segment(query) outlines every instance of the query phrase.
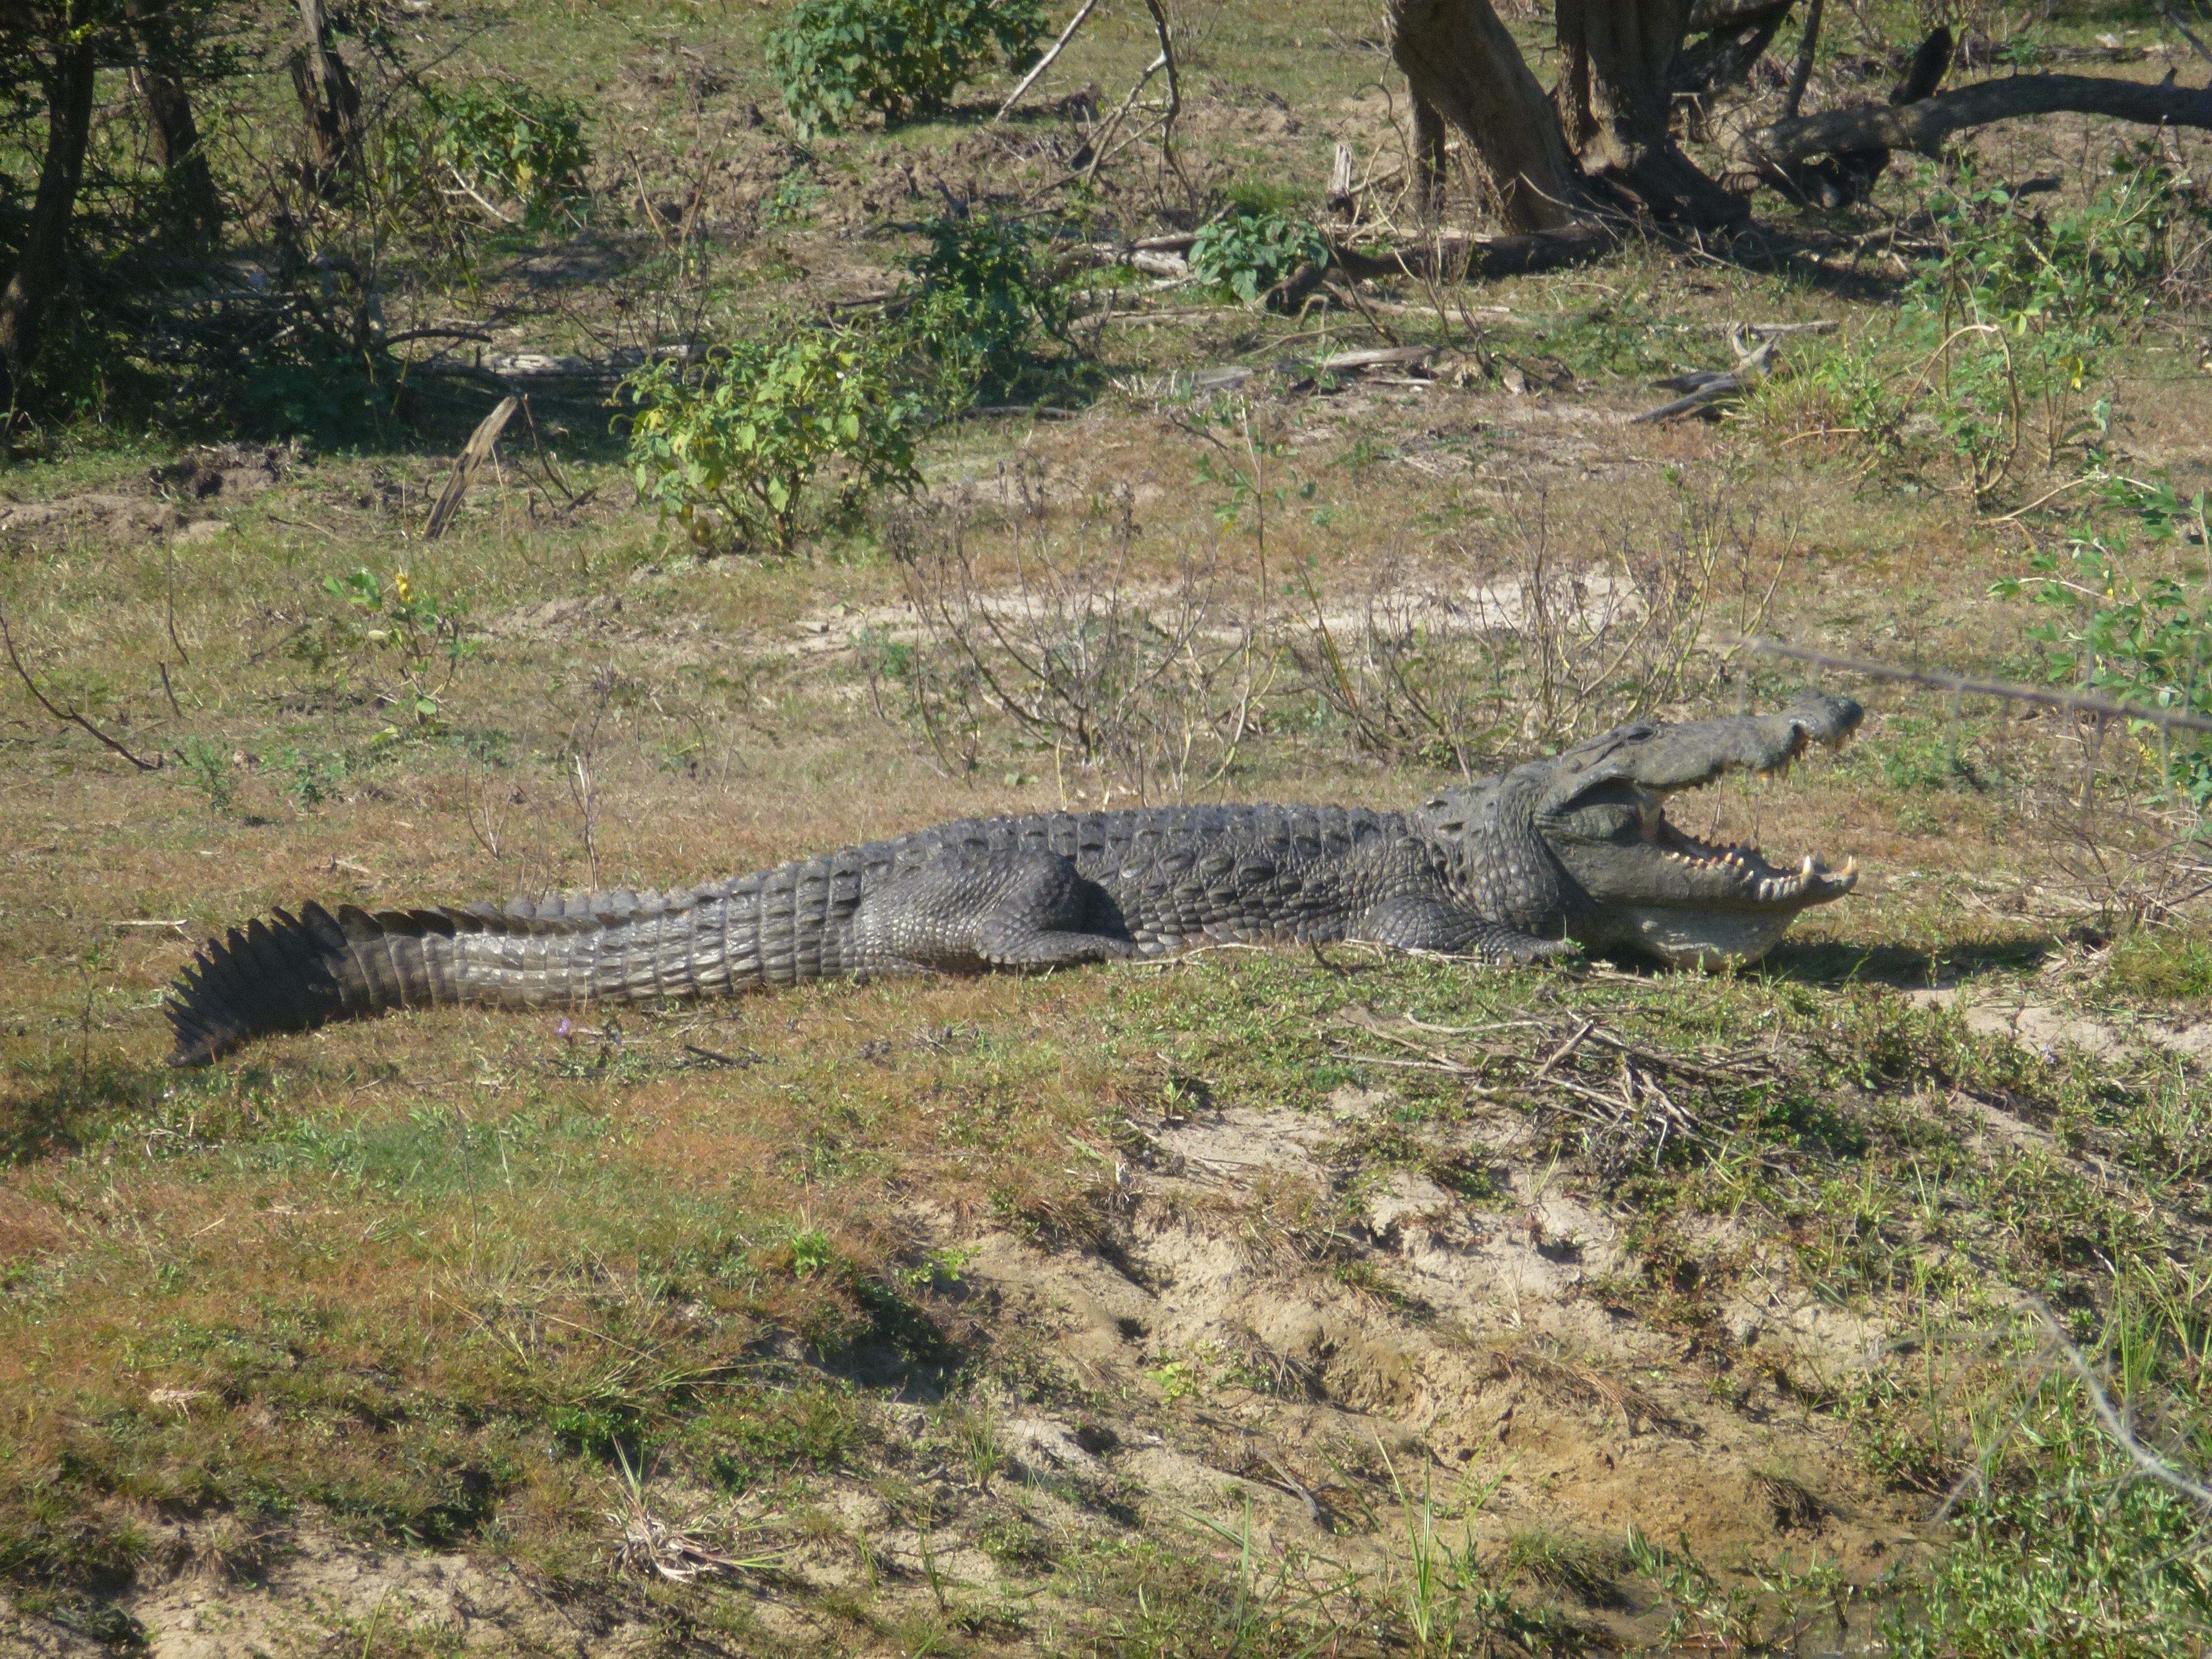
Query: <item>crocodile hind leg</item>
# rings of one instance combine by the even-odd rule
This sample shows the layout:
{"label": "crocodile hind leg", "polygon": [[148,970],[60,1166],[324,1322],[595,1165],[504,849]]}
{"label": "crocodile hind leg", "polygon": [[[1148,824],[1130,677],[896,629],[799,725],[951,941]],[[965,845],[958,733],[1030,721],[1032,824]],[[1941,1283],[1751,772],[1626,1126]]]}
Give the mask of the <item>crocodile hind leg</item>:
{"label": "crocodile hind leg", "polygon": [[1401,949],[1467,957],[1493,963],[1528,964],[1574,954],[1579,947],[1571,940],[1545,940],[1484,917],[1471,908],[1425,897],[1407,896],[1382,901],[1370,908],[1349,937]]}
{"label": "crocodile hind leg", "polygon": [[1135,956],[1139,948],[1127,935],[1112,899],[1065,857],[1045,852],[954,848],[894,879],[863,898],[852,922],[857,967],[861,973],[1042,969]]}

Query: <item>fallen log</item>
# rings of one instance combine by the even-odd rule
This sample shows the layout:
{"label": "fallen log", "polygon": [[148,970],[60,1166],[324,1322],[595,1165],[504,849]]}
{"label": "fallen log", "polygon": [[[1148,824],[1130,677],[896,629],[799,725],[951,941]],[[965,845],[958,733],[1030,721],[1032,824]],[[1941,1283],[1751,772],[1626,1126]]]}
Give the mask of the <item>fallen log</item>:
{"label": "fallen log", "polygon": [[1763,161],[1784,167],[1818,155],[1849,155],[1879,150],[1909,150],[1925,155],[1938,155],[1944,142],[1954,132],[2007,120],[2059,112],[2094,114],[2142,125],[2212,129],[2212,88],[2195,88],[2065,74],[2033,74],[1994,79],[1899,106],[1853,106],[1772,124],[1752,135],[1751,143]]}
{"label": "fallen log", "polygon": [[1466,234],[1441,235],[1425,245],[1394,249],[1380,253],[1331,245],[1331,263],[1355,280],[1395,277],[1471,279],[1525,274],[1582,262],[1612,251],[1620,244],[1617,234],[1607,225],[1591,222],[1553,230],[1490,235]]}

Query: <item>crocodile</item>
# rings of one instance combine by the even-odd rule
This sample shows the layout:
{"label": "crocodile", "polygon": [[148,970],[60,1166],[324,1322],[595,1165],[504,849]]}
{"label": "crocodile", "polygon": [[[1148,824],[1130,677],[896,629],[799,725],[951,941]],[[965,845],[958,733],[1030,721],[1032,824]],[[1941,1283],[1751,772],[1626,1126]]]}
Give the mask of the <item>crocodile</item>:
{"label": "crocodile", "polygon": [[1545,758],[1435,794],[1402,813],[1336,806],[1193,805],[970,818],[667,895],[617,890],[374,913],[349,905],[280,909],[207,945],[178,978],[167,1001],[177,1066],[205,1064],[260,1036],[396,1010],[464,1004],[534,1008],[684,998],[841,976],[1051,969],[1221,945],[1357,942],[1509,963],[1534,963],[1581,951],[1635,950],[1680,967],[1751,963],[1773,947],[1798,913],[1852,890],[1857,860],[1775,865],[1754,847],[1707,844],[1668,821],[1666,799],[1738,770],[1777,774],[1813,744],[1839,745],[1863,718],[1849,698],[1814,695],[1775,714],[1627,724]]}

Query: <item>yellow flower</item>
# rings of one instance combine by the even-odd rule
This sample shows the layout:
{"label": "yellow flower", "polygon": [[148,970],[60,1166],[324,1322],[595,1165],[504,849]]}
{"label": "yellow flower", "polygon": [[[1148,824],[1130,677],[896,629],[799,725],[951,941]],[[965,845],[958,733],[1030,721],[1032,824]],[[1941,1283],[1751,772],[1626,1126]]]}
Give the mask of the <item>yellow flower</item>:
{"label": "yellow flower", "polygon": [[394,572],[393,586],[397,598],[403,605],[411,604],[412,592],[410,579],[407,571],[403,568]]}

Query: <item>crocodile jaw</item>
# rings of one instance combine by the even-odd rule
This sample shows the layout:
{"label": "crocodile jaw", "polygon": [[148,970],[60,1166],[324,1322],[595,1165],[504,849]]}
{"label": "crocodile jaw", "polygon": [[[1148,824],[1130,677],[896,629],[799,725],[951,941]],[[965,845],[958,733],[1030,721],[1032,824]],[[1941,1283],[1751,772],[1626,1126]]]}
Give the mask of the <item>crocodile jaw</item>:
{"label": "crocodile jaw", "polygon": [[1765,955],[1781,939],[1797,913],[1794,910],[1697,911],[1661,907],[1627,907],[1620,912],[1624,923],[1621,941],[1677,968],[1708,970],[1751,963]]}

